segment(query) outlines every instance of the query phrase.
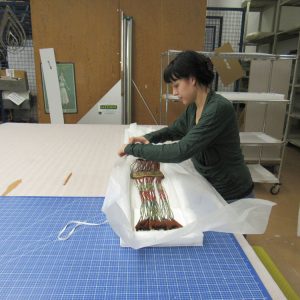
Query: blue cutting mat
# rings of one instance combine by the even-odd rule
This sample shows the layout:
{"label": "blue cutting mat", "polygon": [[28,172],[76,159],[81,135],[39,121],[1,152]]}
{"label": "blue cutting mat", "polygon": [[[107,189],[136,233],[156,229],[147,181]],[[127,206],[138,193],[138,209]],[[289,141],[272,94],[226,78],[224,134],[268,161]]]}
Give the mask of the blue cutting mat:
{"label": "blue cutting mat", "polygon": [[69,220],[86,220],[92,222],[101,222],[106,218],[100,211],[104,198],[0,197],[0,299],[142,299],[271,299],[233,235],[209,232],[204,235],[205,247],[149,248],[138,250],[120,247],[118,238],[107,224],[97,227],[81,227],[68,241],[60,241],[56,239],[58,233]]}

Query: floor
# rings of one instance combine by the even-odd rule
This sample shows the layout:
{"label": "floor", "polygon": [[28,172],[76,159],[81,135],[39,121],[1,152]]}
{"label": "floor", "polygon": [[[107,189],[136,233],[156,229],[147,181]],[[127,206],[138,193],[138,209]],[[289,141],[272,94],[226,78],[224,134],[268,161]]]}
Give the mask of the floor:
{"label": "floor", "polygon": [[274,196],[269,193],[271,185],[265,184],[256,184],[255,189],[256,197],[273,201],[278,204],[273,208],[267,230],[264,235],[248,235],[247,239],[250,244],[262,246],[267,252],[281,272],[296,292],[300,295],[300,236],[297,236],[298,221],[300,198],[300,149],[293,146],[287,146],[286,152],[281,181],[282,181],[282,186],[278,195]]}

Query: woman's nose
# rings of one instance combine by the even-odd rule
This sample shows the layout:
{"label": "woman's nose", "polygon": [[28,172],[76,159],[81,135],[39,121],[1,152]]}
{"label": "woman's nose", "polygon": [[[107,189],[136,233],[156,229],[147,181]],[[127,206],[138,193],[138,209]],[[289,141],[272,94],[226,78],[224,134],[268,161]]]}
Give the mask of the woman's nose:
{"label": "woman's nose", "polygon": [[173,95],[176,96],[178,95],[178,93],[177,89],[173,88]]}

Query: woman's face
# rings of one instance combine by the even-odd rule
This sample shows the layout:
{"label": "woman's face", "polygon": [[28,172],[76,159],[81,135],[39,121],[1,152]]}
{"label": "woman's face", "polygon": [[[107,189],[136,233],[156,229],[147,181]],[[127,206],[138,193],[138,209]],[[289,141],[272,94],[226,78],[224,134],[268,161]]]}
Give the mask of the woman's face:
{"label": "woman's face", "polygon": [[173,92],[173,96],[178,96],[180,101],[185,105],[188,105],[192,103],[196,100],[197,95],[196,82],[194,78],[190,78],[188,79],[179,79],[175,81],[172,82]]}

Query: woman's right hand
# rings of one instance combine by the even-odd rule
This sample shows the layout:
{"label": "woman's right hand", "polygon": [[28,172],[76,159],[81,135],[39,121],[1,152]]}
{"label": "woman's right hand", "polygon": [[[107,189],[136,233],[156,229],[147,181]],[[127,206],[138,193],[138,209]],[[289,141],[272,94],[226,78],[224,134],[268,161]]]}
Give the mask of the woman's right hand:
{"label": "woman's right hand", "polygon": [[129,138],[129,143],[132,144],[139,143],[144,144],[148,144],[150,143],[144,136],[141,136],[137,137],[133,137]]}

